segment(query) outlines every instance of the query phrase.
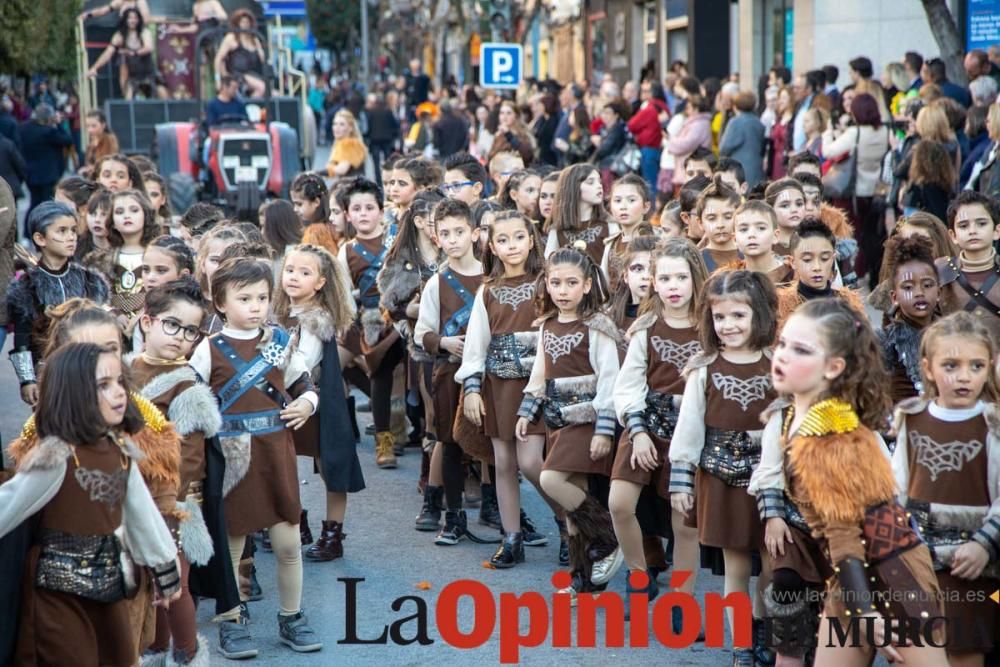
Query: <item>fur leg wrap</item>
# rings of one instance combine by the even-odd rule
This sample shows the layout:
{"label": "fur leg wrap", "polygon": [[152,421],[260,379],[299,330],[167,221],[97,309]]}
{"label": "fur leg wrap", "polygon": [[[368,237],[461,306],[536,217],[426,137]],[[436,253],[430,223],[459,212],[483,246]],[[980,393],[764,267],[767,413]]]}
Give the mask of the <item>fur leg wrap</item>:
{"label": "fur leg wrap", "polygon": [[360,320],[363,337],[366,344],[370,347],[374,347],[380,339],[385,328],[385,321],[379,309],[376,308],[362,309]]}
{"label": "fur leg wrap", "polygon": [[587,573],[587,578],[589,582],[589,573],[593,564],[587,553],[587,546],[585,538],[579,534],[575,534],[568,537],[569,551],[569,563],[571,570],[580,573]]}
{"label": "fur leg wrap", "polygon": [[248,433],[232,437],[220,437],[220,443],[226,463],[225,473],[223,483],[223,496],[227,495],[246,475],[250,466],[251,446],[251,437]]}
{"label": "fur leg wrap", "polygon": [[166,667],[207,667],[211,664],[209,648],[206,638],[202,635],[198,633],[197,640],[197,649],[195,655],[190,657],[185,662],[180,662],[174,655],[172,650],[168,651],[165,663]]}
{"label": "fur leg wrap", "polygon": [[595,499],[589,494],[580,506],[575,510],[567,512],[567,517],[571,519],[579,535],[583,536],[587,543],[612,544],[617,544],[610,513]]}
{"label": "fur leg wrap", "polygon": [[819,624],[816,610],[811,608],[804,591],[799,599],[790,602],[776,601],[773,586],[769,584],[764,593],[765,608],[770,621],[770,644],[776,652],[786,657],[803,658],[814,643]]}
{"label": "fur leg wrap", "polygon": [[392,396],[390,403],[390,429],[395,439],[396,443],[405,443],[408,436],[406,429],[406,408],[404,396]]}
{"label": "fur leg wrap", "polygon": [[200,505],[192,500],[186,500],[177,504],[178,509],[188,513],[188,518],[179,524],[180,545],[189,563],[193,565],[202,566],[206,565],[214,554],[213,543],[204,520]]}

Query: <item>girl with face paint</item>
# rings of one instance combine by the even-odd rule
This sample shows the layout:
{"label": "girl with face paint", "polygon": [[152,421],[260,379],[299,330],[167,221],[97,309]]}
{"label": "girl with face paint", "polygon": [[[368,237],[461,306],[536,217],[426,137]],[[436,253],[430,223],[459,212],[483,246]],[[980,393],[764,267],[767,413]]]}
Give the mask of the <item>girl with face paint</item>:
{"label": "girl with face paint", "polygon": [[920,368],[925,386],[921,397],[902,402],[895,413],[898,432],[893,458],[893,468],[898,486],[925,542],[931,547],[933,566],[944,600],[944,617],[948,619],[947,655],[950,665],[981,665],[996,644],[997,605],[989,599],[1000,583],[996,557],[1000,543],[1000,501],[995,463],[1000,455],[1000,431],[997,426],[997,402],[1000,398],[995,372],[996,348],[990,332],[976,315],[961,311],[938,321],[926,329],[920,348]]}

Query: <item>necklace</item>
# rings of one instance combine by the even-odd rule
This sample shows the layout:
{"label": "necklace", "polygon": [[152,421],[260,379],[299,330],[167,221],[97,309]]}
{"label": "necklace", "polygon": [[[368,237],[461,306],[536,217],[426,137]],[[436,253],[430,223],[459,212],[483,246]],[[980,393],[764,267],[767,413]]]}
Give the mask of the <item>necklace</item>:
{"label": "necklace", "polygon": [[997,254],[995,249],[991,249],[990,255],[986,260],[974,261],[967,259],[965,251],[960,251],[959,256],[962,271],[975,273],[992,269],[995,267]]}
{"label": "necklace", "polygon": [[174,366],[187,364],[187,359],[183,357],[172,360],[161,359],[150,356],[147,352],[143,352],[140,357],[151,366]]}

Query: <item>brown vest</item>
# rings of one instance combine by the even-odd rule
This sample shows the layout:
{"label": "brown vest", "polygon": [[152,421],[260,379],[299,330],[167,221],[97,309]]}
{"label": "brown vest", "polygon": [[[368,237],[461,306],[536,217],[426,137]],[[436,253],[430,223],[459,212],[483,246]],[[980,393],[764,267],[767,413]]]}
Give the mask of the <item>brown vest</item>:
{"label": "brown vest", "polygon": [[661,318],[657,318],[656,322],[647,332],[647,383],[650,390],[666,395],[683,394],[685,381],[680,373],[692,356],[701,350],[696,327],[682,328],[672,328]]}
{"label": "brown vest", "polygon": [[[376,257],[383,251],[383,234],[377,237],[372,239],[363,239],[357,238],[347,245],[346,252],[346,257],[352,283],[355,288],[359,288],[359,282],[364,272],[370,265],[355,248],[359,244]],[[372,285],[362,297],[376,297],[378,293],[376,282],[374,280]]]}
{"label": "brown vest", "polygon": [[570,245],[579,239],[587,243],[586,252],[599,267],[603,258],[604,246],[604,241],[609,235],[608,224],[602,220],[581,230],[567,231],[557,230],[557,239],[560,247]]}
{"label": "brown vest", "polygon": [[122,522],[122,510],[127,488],[130,460],[109,438],[103,438],[95,445],[75,446],[75,458],[71,454],[67,459],[67,467],[63,482],[56,494],[41,511],[41,528],[79,535],[100,535],[113,533]]}
{"label": "brown vest", "polygon": [[535,284],[537,279],[533,276],[526,275],[514,278],[497,280],[483,287],[483,301],[488,317],[489,326],[491,335],[502,335],[535,330],[532,324],[535,318]]}
{"label": "brown vest", "polygon": [[582,320],[566,323],[559,322],[555,316],[545,321],[542,330],[542,346],[544,357],[546,380],[587,375],[595,373],[589,358],[589,328]]}
{"label": "brown vest", "polygon": [[[453,289],[440,273],[437,277],[439,284],[439,310],[440,334],[445,337],[444,328],[446,323],[451,319],[452,315],[461,309],[465,304],[465,299]],[[456,277],[459,283],[466,291],[469,299],[473,299],[482,282],[483,276],[479,274],[467,276],[454,271],[450,272]],[[456,335],[464,335],[466,331],[466,326],[462,326]]]}
{"label": "brown vest", "polygon": [[983,414],[960,422],[948,422],[935,418],[928,408],[918,414],[907,415],[908,451],[910,476],[907,494],[910,498],[927,502],[956,505],[987,506],[991,504],[987,480],[988,452],[988,426]]}
{"label": "brown vest", "polygon": [[759,361],[748,364],[735,364],[727,360],[720,354],[707,368],[705,426],[723,430],[752,431],[761,430],[760,415],[776,396],[771,384],[771,360],[764,354]]}

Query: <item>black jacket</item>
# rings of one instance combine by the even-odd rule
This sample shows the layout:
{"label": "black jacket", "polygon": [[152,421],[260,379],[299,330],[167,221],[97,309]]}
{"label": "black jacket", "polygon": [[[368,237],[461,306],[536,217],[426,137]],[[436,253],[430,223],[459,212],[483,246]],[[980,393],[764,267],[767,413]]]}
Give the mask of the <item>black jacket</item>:
{"label": "black jacket", "polygon": [[65,160],[64,149],[72,145],[73,141],[70,135],[60,127],[39,124],[33,120],[20,125],[21,149],[27,163],[27,182],[29,186],[38,186],[58,183],[65,169]]}
{"label": "black jacket", "polygon": [[380,106],[367,110],[368,122],[368,142],[380,144],[393,142],[399,138],[400,132],[400,125],[398,120],[389,108],[384,106]]}
{"label": "black jacket", "polygon": [[15,198],[19,197],[22,185],[27,177],[27,166],[23,157],[14,142],[4,136],[0,135],[0,178],[7,182],[14,194]]}
{"label": "black jacket", "polygon": [[610,161],[626,143],[626,125],[624,121],[619,120],[614,126],[609,129],[598,146],[592,158],[599,168],[605,168],[610,166]]}
{"label": "black jacket", "polygon": [[556,135],[556,131],[560,123],[560,117],[557,113],[547,118],[543,116],[537,119],[533,127],[533,132],[537,142],[538,148],[538,161],[544,163],[554,166],[558,166],[558,155],[553,146],[553,142]]}
{"label": "black jacket", "polygon": [[433,129],[434,145],[438,152],[438,158],[443,159],[455,153],[466,150],[469,138],[469,126],[467,122],[453,112],[443,112],[439,120],[434,125]]}

